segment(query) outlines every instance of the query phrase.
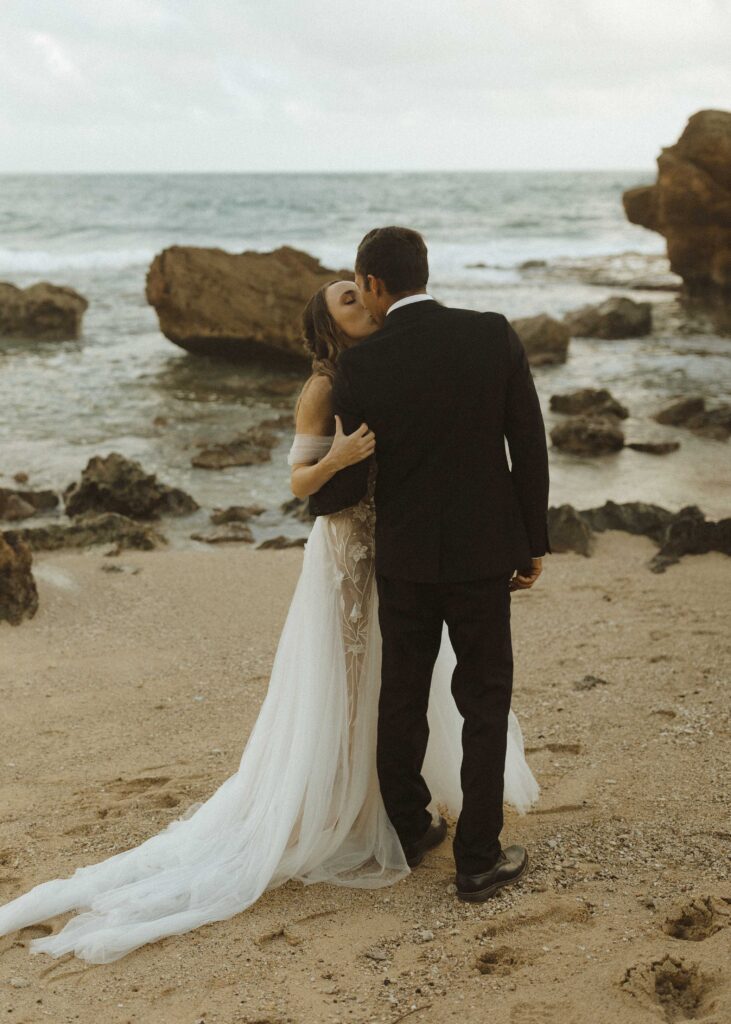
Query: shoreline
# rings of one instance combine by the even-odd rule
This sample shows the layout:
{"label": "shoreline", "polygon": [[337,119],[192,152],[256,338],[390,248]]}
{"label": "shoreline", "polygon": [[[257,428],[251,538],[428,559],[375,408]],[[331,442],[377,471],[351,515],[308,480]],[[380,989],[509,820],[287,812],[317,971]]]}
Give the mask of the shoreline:
{"label": "shoreline", "polygon": [[[511,601],[515,674],[513,705],[524,733],[527,757],[543,791],[537,806],[523,817],[507,806],[502,841],[526,844],[532,863],[526,878],[482,905],[461,904],[449,890],[453,874],[450,836],[402,884],[368,891],[287,882],[235,917],[141,948],[111,965],[91,965],[71,957],[28,956],[27,941],[68,916],[0,938],[2,999],[16,1019],[96,1022],[100,997],[107,1000],[109,1021],[178,1024],[242,1021],[394,1021],[408,1011],[416,1022],[484,1021],[486,1003],[496,1024],[585,1020],[587,1004],[598,1024],[642,1024],[659,1009],[659,998],[693,998],[696,1016],[731,1016],[731,983],[724,973],[731,954],[728,842],[730,737],[728,683],[731,651],[726,637],[728,562],[723,554],[688,555],[659,576],[645,568],[657,547],[649,538],[609,530],[599,534],[591,559],[572,553],[546,555],[542,577],[531,591],[513,593]],[[198,800],[204,800],[235,770],[264,695],[278,637],[301,565],[302,550],[266,551],[228,545],[197,550],[125,551],[112,560],[97,549],[36,552],[40,610],[18,627],[0,624],[0,689],[6,738],[1,766],[0,901],[141,842]],[[676,902],[711,899],[704,941],[687,942],[662,930]],[[587,689],[575,688],[588,674],[603,680]],[[128,571],[101,572],[113,564]]]}

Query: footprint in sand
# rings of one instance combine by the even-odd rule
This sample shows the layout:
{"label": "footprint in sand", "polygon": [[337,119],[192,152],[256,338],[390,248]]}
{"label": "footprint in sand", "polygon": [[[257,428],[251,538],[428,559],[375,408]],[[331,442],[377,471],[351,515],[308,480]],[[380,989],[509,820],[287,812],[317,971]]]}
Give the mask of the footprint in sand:
{"label": "footprint in sand", "polygon": [[539,746],[525,746],[525,753],[533,753],[545,750],[555,753],[565,753],[578,754],[582,752],[581,744],[577,742],[548,742]]}
{"label": "footprint in sand", "polygon": [[152,808],[173,808],[179,805],[182,798],[177,792],[169,789],[164,789],[171,780],[169,776],[153,776],[124,780],[120,778],[106,784],[103,789],[112,796],[116,806],[104,807],[98,812],[100,817],[117,816],[123,812],[125,807],[134,806],[142,806]]}
{"label": "footprint in sand", "polygon": [[542,1002],[525,1002],[515,1003],[511,1008],[510,1015],[511,1024],[557,1024],[566,1020],[566,1008],[558,1004],[554,1005]]}
{"label": "footprint in sand", "polygon": [[488,924],[479,932],[477,937],[494,937],[504,932],[514,933],[517,929],[549,922],[553,928],[561,923],[578,924],[588,923],[592,921],[592,916],[589,907],[585,904],[560,900],[552,900],[541,910],[533,913],[527,912],[520,912],[516,914],[505,914]]}
{"label": "footprint in sand", "polygon": [[678,904],[670,912],[662,926],[662,930],[668,935],[681,940],[702,941],[721,930],[727,923],[728,912],[721,909],[711,896],[703,896],[695,898],[688,902]]}
{"label": "footprint in sand", "polygon": [[620,987],[644,1006],[651,1008],[660,1007],[665,1021],[671,1023],[704,1017],[706,1010],[712,1009],[709,998],[713,987],[711,980],[700,971],[697,965],[666,954],[663,958],[644,964],[637,964],[627,970],[620,983]]}
{"label": "footprint in sand", "polygon": [[44,924],[35,924],[18,929],[17,936],[20,940],[29,941],[32,939],[45,937],[51,934],[54,930],[51,926]]}
{"label": "footprint in sand", "polygon": [[511,973],[515,967],[521,966],[526,962],[525,957],[510,947],[504,945],[481,953],[477,958],[476,966],[481,974],[490,975],[506,975]]}

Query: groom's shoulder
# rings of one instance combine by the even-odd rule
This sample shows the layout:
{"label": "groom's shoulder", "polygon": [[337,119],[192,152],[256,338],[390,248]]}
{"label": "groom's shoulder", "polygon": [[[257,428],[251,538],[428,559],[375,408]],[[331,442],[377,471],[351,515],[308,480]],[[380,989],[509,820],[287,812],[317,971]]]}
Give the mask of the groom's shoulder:
{"label": "groom's shoulder", "polygon": [[495,311],[484,311],[452,306],[441,305],[433,311],[437,314],[449,319],[461,320],[467,323],[479,324],[480,325],[500,327],[505,319],[504,315]]}
{"label": "groom's shoulder", "polygon": [[464,332],[483,339],[502,338],[506,337],[507,319],[503,314],[496,311],[481,311],[459,307],[441,306],[433,312],[439,318],[444,326],[452,330]]}

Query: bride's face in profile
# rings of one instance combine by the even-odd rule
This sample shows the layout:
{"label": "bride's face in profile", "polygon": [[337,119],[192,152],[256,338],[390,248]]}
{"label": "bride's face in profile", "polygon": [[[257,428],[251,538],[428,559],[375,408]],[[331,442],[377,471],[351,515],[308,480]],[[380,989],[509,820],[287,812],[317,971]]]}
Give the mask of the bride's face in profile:
{"label": "bride's face in profile", "polygon": [[327,287],[325,294],[325,301],[331,316],[345,336],[354,343],[366,337],[375,331],[378,325],[363,304],[359,291],[353,281],[337,281]]}

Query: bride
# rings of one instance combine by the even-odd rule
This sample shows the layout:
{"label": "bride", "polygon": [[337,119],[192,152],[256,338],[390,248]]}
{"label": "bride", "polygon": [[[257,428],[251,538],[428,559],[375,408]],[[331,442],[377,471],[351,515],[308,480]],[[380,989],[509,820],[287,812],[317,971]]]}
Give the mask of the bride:
{"label": "bride", "polygon": [[[315,520],[304,551],[303,564],[276,651],[267,693],[236,770],[204,803],[195,803],[163,830],[135,847],[78,869],[69,877],[49,880],[0,907],[0,936],[73,910],[79,911],[55,934],[31,940],[30,951],[58,957],[68,952],[93,963],[112,962],[146,943],[236,915],[264,893],[290,879],[372,888],[393,884],[411,871],[379,792],[375,755],[381,656],[374,577],[374,460],[367,494],[356,506]],[[321,288],[310,300],[303,315],[305,345],[312,356],[313,372],[298,400],[294,441],[289,454],[293,493],[303,498],[315,492],[339,469],[371,456],[376,442],[366,426],[346,436],[331,412],[331,385],[338,353],[377,329],[352,282],[339,280]],[[461,808],[461,720],[449,687],[456,660],[445,626],[433,677],[428,714],[430,736],[423,772],[435,804],[456,818]],[[536,801],[540,789],[526,762],[520,725],[510,710],[503,797],[522,814]]]}

